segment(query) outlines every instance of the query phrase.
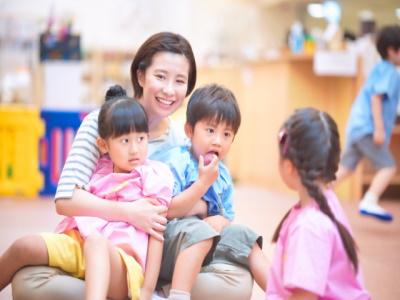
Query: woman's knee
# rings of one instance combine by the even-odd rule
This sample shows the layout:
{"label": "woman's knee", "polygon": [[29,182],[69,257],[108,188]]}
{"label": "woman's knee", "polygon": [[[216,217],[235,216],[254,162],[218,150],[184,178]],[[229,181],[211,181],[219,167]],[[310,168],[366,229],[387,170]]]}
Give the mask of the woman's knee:
{"label": "woman's knee", "polygon": [[247,300],[251,298],[253,285],[253,278],[249,271],[245,268],[229,264],[221,264],[217,263],[204,267],[196,279],[196,281],[192,289],[192,295],[191,299],[195,300],[206,299],[216,299],[239,300]]}

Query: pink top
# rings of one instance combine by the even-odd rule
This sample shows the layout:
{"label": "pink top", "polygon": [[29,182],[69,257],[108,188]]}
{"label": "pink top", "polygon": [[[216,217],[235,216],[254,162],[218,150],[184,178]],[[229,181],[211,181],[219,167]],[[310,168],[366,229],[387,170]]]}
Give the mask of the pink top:
{"label": "pink top", "polygon": [[[89,192],[102,198],[113,201],[121,201],[130,202],[145,197],[157,198],[161,205],[169,206],[171,200],[173,185],[173,177],[169,168],[164,164],[160,162],[148,160],[142,166],[138,167],[130,173],[113,173],[113,165],[110,159],[105,156],[100,159],[93,175],[86,188]],[[128,223],[119,221],[109,221],[96,217],[76,216],[64,218],[56,228],[56,232],[61,233],[73,229],[77,229],[84,238],[93,233],[99,233],[110,241],[115,245],[119,246],[135,257],[145,270],[148,242],[148,234]]]}
{"label": "pink top", "polygon": [[[276,246],[274,257],[269,273],[266,300],[287,299],[291,294],[291,290],[297,288],[303,289],[318,295],[320,299],[334,299],[359,300],[370,299],[369,295],[363,286],[360,269],[356,275],[352,265],[348,258],[336,226],[325,214],[320,211],[316,203],[303,207],[298,204],[293,207],[289,215],[282,226]],[[325,193],[332,212],[343,225],[350,229],[348,221],[334,192],[330,190]]]}

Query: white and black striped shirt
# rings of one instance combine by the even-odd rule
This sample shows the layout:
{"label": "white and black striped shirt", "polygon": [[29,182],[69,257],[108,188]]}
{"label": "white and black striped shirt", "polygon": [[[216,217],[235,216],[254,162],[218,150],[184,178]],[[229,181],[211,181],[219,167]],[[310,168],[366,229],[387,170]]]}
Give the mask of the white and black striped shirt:
{"label": "white and black striped shirt", "polygon": [[[75,188],[85,186],[89,181],[93,173],[99,159],[100,153],[96,143],[98,136],[98,119],[99,109],[86,116],[77,132],[61,174],[56,191],[55,199],[68,199],[72,197]],[[151,159],[157,160],[157,154],[162,152],[172,147],[188,143],[183,130],[183,125],[180,125],[169,119],[169,130],[162,136],[153,140],[149,141],[148,156]]]}

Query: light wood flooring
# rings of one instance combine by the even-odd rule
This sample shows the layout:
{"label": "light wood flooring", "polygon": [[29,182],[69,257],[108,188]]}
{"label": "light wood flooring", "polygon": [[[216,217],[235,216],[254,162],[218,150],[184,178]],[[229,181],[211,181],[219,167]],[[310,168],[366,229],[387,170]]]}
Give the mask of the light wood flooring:
{"label": "light wood flooring", "polygon": [[[361,266],[364,276],[365,285],[371,294],[373,299],[382,300],[400,300],[400,201],[382,201],[383,206],[393,213],[395,218],[392,223],[384,223],[370,218],[359,216],[357,210],[357,203],[343,203],[344,208],[350,220],[355,237],[359,247]],[[294,202],[296,197],[273,192],[263,188],[239,185],[236,189],[235,202],[237,215],[236,222],[246,224],[254,229],[264,236],[264,251],[270,259],[273,253],[273,246],[270,242],[273,231],[283,215]],[[17,237],[28,234],[52,230],[61,217],[55,214],[53,201],[49,199],[37,199],[33,200],[0,198],[0,254]],[[255,286],[253,292],[252,300],[264,299],[263,292]],[[0,300],[11,300],[11,293],[9,287],[0,293]]]}

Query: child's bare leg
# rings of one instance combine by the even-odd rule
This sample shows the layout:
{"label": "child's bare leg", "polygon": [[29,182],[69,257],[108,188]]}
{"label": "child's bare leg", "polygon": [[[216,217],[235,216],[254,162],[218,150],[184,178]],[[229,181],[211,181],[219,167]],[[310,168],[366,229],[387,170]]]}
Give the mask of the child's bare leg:
{"label": "child's bare leg", "polygon": [[372,216],[381,220],[386,221],[390,221],[393,219],[392,215],[383,208],[378,205],[379,199],[388,185],[389,185],[390,181],[396,172],[396,168],[395,167],[391,168],[384,168],[379,170],[375,175],[368,190],[363,197],[363,198],[359,205],[360,213],[366,215]]}
{"label": "child's bare leg", "polygon": [[391,180],[394,176],[396,172],[396,168],[394,167],[392,168],[384,168],[379,170],[375,175],[368,190],[368,192],[372,193],[378,197],[379,198],[390,183]]}
{"label": "child's bare leg", "polygon": [[251,272],[254,279],[261,289],[265,291],[266,289],[267,275],[267,271],[269,267],[269,262],[266,257],[257,243],[255,243],[255,244],[249,255],[249,267]]}
{"label": "child's bare leg", "polygon": [[175,266],[172,280],[171,289],[175,290],[184,291],[190,293],[195,280],[200,270],[204,260],[211,248],[213,243],[213,239],[208,239],[195,244],[182,251],[178,256],[176,262]]}
{"label": "child's bare leg", "polygon": [[103,300],[107,297],[114,299],[126,299],[128,294],[127,279],[127,272],[125,266],[117,249],[112,245],[103,237],[97,234],[87,236],[85,241],[84,250],[86,269],[85,277],[86,287],[85,298],[92,300],[100,299]]}
{"label": "child's bare leg", "polygon": [[96,300],[98,299],[105,300],[107,295],[110,277],[110,263],[108,247],[108,241],[100,235],[93,234],[88,236],[85,241],[84,245],[85,273],[85,283],[86,281],[85,298],[87,299]]}
{"label": "child's bare leg", "polygon": [[39,235],[30,235],[32,236],[27,236],[17,239],[5,252],[0,258],[0,291],[10,283],[15,273],[21,268],[25,266],[42,265],[48,265],[48,253],[46,245],[44,239]]}
{"label": "child's bare leg", "polygon": [[127,272],[124,264],[117,249],[112,245],[102,236],[95,234],[87,237],[85,241],[84,251],[86,268],[85,278],[86,284],[86,299],[94,300],[99,299],[104,300],[108,296],[113,299],[126,299],[128,294],[127,281]]}
{"label": "child's bare leg", "polygon": [[108,293],[109,298],[117,300],[122,299],[126,299],[128,295],[127,271],[127,270],[119,252],[116,247],[108,243],[108,249],[110,265],[110,274],[112,274],[109,284]]}

